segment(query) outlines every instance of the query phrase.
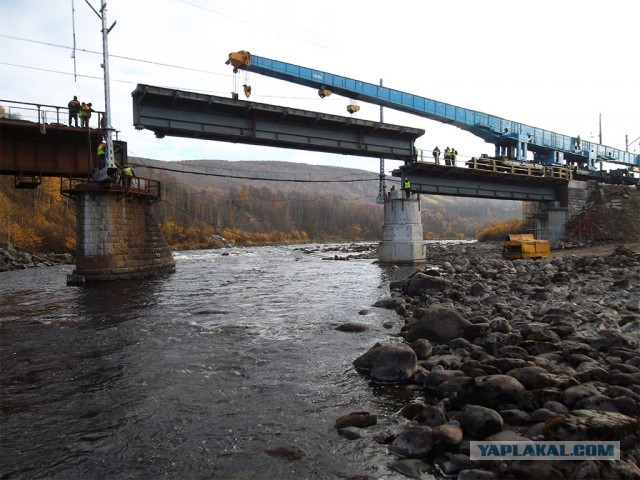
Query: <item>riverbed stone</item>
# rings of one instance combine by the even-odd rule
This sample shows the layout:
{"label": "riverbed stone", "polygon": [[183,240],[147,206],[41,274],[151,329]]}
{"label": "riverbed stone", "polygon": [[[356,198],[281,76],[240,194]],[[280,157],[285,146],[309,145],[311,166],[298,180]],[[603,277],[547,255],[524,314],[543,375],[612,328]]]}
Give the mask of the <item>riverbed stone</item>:
{"label": "riverbed stone", "polygon": [[465,328],[470,324],[458,310],[446,307],[435,306],[426,310],[423,316],[419,319],[415,319],[407,325],[407,328],[404,334],[405,339],[411,343],[421,338],[441,343],[463,336]]}
{"label": "riverbed stone", "polygon": [[499,412],[501,416],[506,424],[514,426],[522,426],[531,424],[533,420],[532,419],[531,415],[524,410],[518,409],[504,409]]}
{"label": "riverbed stone", "polygon": [[306,452],[299,447],[295,445],[281,445],[279,446],[272,447],[264,450],[265,453],[272,457],[292,462],[303,458],[306,456]]}
{"label": "riverbed stone", "polygon": [[436,443],[442,444],[451,449],[455,449],[462,441],[464,437],[463,430],[457,422],[452,423],[446,423],[433,428],[433,436]]}
{"label": "riverbed stone", "polygon": [[461,370],[450,370],[442,368],[433,368],[429,373],[426,378],[424,384],[425,391],[428,393],[435,394],[440,384],[452,378],[461,377],[466,377],[465,373]]}
{"label": "riverbed stone", "polygon": [[429,465],[421,460],[417,459],[404,459],[392,462],[388,466],[389,469],[411,479],[423,479],[423,473],[429,471]]}
{"label": "riverbed stone", "polygon": [[405,299],[401,297],[386,297],[375,302],[373,306],[375,307],[393,310],[400,305],[405,305],[406,303]]}
{"label": "riverbed stone", "polygon": [[418,272],[410,279],[406,287],[406,293],[410,296],[419,296],[426,293],[432,293],[441,292],[451,287],[451,282],[443,277],[425,274],[425,273]]}
{"label": "riverbed stone", "polygon": [[405,458],[424,458],[430,456],[432,452],[434,444],[433,439],[433,433],[431,427],[425,426],[417,426],[406,430],[400,433],[390,445],[389,450],[393,453]]}
{"label": "riverbed stone", "polygon": [[504,424],[503,419],[500,414],[493,409],[477,405],[467,405],[462,412],[461,419],[461,426],[465,435],[475,439],[482,439],[488,436],[501,431]]}
{"label": "riverbed stone", "polygon": [[346,427],[337,429],[338,434],[348,439],[349,440],[355,440],[361,438],[362,434],[360,428],[352,426],[348,427]]}
{"label": "riverbed stone", "polygon": [[463,470],[458,473],[457,480],[495,480],[498,478],[497,474],[491,471],[477,468],[475,469],[469,469]]}
{"label": "riverbed stone", "polygon": [[413,349],[407,344],[387,344],[380,347],[378,354],[374,357],[371,372],[371,379],[378,382],[389,383],[398,383],[407,382],[417,370],[417,358]]}
{"label": "riverbed stone", "polygon": [[368,412],[360,411],[356,412],[352,412],[344,415],[338,418],[335,423],[335,428],[338,429],[354,426],[354,427],[363,428],[371,426],[377,424],[377,416]]}
{"label": "riverbed stone", "polygon": [[419,338],[411,344],[411,346],[415,352],[418,360],[423,360],[428,359],[431,355],[433,351],[433,347],[430,341],[423,338]]}
{"label": "riverbed stone", "polygon": [[459,389],[450,397],[453,407],[461,408],[465,405],[472,404],[489,407],[496,407],[507,404],[516,404],[519,393],[526,391],[523,385],[515,378],[505,375],[491,375],[483,377],[475,377],[472,381],[465,384],[461,384]]}
{"label": "riverbed stone", "polygon": [[367,331],[369,327],[367,325],[353,322],[348,322],[340,325],[335,328],[336,330],[344,332],[362,332]]}
{"label": "riverbed stone", "polygon": [[640,439],[640,420],[619,413],[590,410],[574,410],[569,413],[555,415],[546,421],[544,431],[545,437],[549,440],[580,441],[609,441],[613,439],[620,440],[622,449],[628,448],[637,444]]}
{"label": "riverbed stone", "polygon": [[381,351],[382,345],[381,343],[376,343],[366,352],[355,359],[353,363],[354,367],[359,371],[370,372],[372,368],[375,359]]}

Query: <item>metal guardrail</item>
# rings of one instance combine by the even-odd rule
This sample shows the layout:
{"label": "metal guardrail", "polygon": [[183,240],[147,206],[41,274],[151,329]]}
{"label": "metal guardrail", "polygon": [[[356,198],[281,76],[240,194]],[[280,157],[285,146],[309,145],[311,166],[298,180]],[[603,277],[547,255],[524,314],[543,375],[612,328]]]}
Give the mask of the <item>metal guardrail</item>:
{"label": "metal guardrail", "polygon": [[61,182],[60,191],[62,195],[73,197],[78,193],[82,191],[105,192],[116,193],[122,197],[146,199],[151,204],[155,203],[161,200],[161,182],[147,178],[137,177],[129,177],[129,182],[126,177],[120,176],[117,182],[113,181],[97,182],[90,178],[68,177],[61,177]]}
{"label": "metal guardrail", "polygon": [[561,166],[549,166],[531,163],[517,162],[491,158],[478,158],[474,157],[465,163],[467,167],[475,170],[514,175],[532,177],[539,177],[554,178],[568,180],[572,180],[572,171],[570,168]]}
{"label": "metal guardrail", "polygon": [[[53,124],[69,126],[69,120],[68,107],[17,101],[12,100],[0,99],[0,107],[5,111],[0,113],[0,118],[15,121],[25,121],[44,125]],[[102,128],[102,124],[104,116],[104,112],[98,111],[93,111],[89,121],[89,128]],[[80,119],[78,121],[80,125]]]}
{"label": "metal guardrail", "polygon": [[523,176],[528,177],[542,177],[569,180],[573,179],[573,171],[570,167],[555,165],[551,166],[543,165],[531,162],[523,162],[485,157],[477,158],[473,156],[470,160],[464,161],[457,158],[454,160],[445,160],[441,154],[438,161],[424,150],[418,150],[416,163],[436,165],[445,168],[463,168],[465,165],[470,170]]}

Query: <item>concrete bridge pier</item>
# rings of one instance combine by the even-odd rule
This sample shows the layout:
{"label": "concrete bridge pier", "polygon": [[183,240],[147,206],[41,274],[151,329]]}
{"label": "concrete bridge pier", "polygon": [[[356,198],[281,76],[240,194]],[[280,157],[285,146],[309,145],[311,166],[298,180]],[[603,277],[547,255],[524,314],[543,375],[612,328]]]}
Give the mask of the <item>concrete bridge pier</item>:
{"label": "concrete bridge pier", "polygon": [[383,239],[379,246],[378,256],[380,264],[389,264],[412,265],[425,263],[427,257],[426,244],[423,239],[423,231],[420,210],[419,196],[413,192],[408,199],[404,191],[394,190],[389,192],[384,204],[384,214]]}
{"label": "concrete bridge pier", "polygon": [[76,268],[67,280],[67,284],[79,284],[90,282],[137,279],[175,271],[175,264],[169,247],[162,233],[159,229],[151,213],[148,198],[116,190],[86,187],[74,189],[73,196],[76,200]]}

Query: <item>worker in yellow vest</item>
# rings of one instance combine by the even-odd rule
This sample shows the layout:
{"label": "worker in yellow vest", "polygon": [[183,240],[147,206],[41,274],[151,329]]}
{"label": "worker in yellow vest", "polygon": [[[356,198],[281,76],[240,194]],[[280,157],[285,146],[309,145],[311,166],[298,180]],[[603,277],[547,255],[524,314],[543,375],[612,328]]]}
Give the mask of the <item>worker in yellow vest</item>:
{"label": "worker in yellow vest", "polygon": [[120,175],[120,183],[126,187],[124,188],[128,190],[131,184],[131,179],[136,176],[135,175],[132,168],[128,165],[125,165],[122,169]]}
{"label": "worker in yellow vest", "polygon": [[104,169],[106,166],[106,144],[105,142],[101,142],[98,146],[97,150],[97,154],[99,163],[99,169]]}
{"label": "worker in yellow vest", "polygon": [[405,177],[403,183],[403,188],[405,192],[406,196],[406,198],[409,198],[410,196],[411,183],[407,177]]}

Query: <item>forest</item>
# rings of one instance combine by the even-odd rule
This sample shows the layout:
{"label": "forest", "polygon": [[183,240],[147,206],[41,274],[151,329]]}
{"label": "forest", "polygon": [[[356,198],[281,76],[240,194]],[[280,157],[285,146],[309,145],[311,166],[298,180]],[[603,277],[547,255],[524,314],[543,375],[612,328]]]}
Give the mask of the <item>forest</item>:
{"label": "forest", "polygon": [[[162,201],[152,206],[152,210],[172,249],[212,248],[220,245],[221,237],[233,245],[248,245],[339,241],[380,240],[382,232],[383,207],[375,202],[378,192],[378,177],[375,173],[352,169],[283,162],[232,162],[217,160],[165,162],[139,158],[129,158],[138,176],[162,181]],[[73,253],[75,246],[75,205],[73,200],[60,195],[60,179],[43,179],[42,185],[32,190],[15,189],[12,177],[2,176],[0,180],[0,245],[31,252]],[[474,239],[479,232],[495,230],[503,223],[520,221],[522,205],[517,202],[421,195],[420,201],[425,239]],[[400,179],[388,178],[388,186]]]}

